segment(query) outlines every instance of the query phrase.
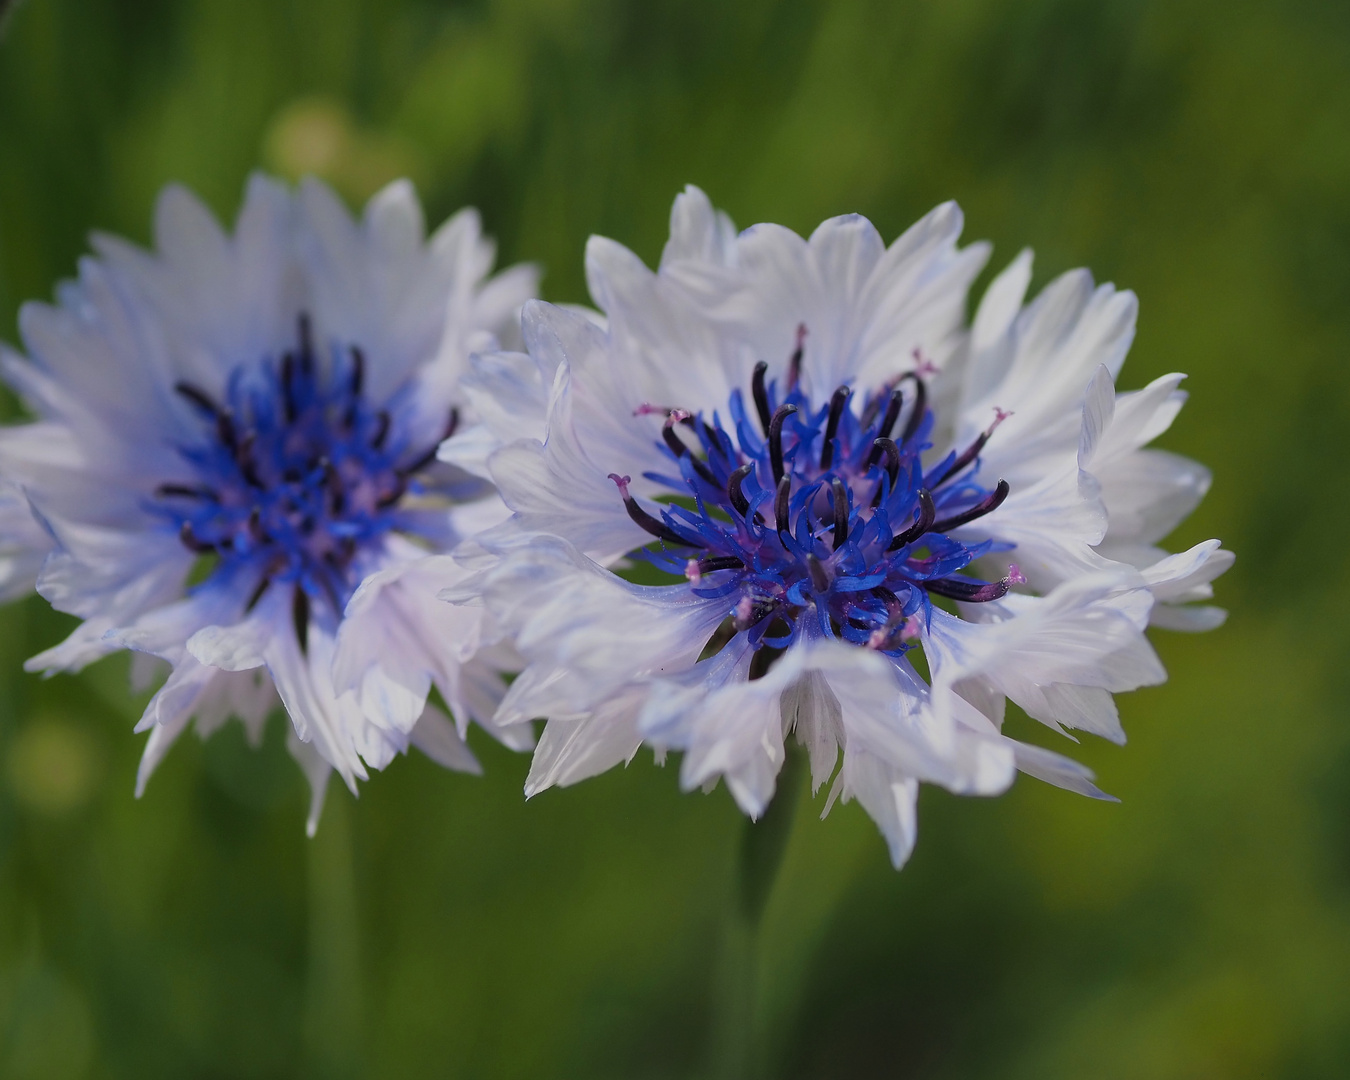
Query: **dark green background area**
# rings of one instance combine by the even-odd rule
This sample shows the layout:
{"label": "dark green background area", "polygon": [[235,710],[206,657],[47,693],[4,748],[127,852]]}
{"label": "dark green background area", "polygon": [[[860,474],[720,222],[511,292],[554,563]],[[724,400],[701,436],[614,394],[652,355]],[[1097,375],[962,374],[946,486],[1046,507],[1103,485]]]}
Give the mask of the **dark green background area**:
{"label": "dark green background area", "polygon": [[[1172,681],[1121,700],[1130,745],[1068,744],[1124,802],[1097,804],[1025,779],[996,801],[923,792],[919,849],[897,875],[872,824],[855,804],[816,822],[823,800],[804,800],[764,926],[762,992],[775,1074],[787,1077],[1316,1079],[1350,1075],[1350,622],[1350,376],[1350,10],[1343,3],[1119,2],[596,0],[179,0],[26,0],[0,38],[0,334],[13,341],[16,308],[71,273],[94,226],[145,239],[156,189],[181,179],[232,218],[248,170],[319,171],[357,202],[395,174],[414,176],[434,220],[474,202],[508,258],[543,262],[549,299],[583,301],[582,243],[598,231],[657,258],[674,193],[695,181],[742,225],[772,219],[804,231],[836,212],[865,212],[889,239],[939,200],[956,197],[1001,266],[1026,244],[1038,249],[1036,284],[1079,264],[1141,296],[1139,334],[1121,386],[1184,370],[1193,400],[1162,444],[1213,466],[1214,491],[1172,543],[1222,536],[1240,560],[1218,587],[1232,620],[1209,636],[1155,635]],[[63,635],[69,622],[32,600],[0,612],[0,1077],[690,1077],[706,1070],[719,932],[742,826],[726,793],[680,795],[676,769],[637,762],[577,788],[521,800],[526,761],[478,740],[486,777],[446,775],[415,754],[364,785],[359,802],[334,785],[318,838],[304,839],[304,781],[285,755],[279,719],[256,754],[235,725],[205,744],[185,736],[137,802],[131,792],[141,741],[120,661],[46,682],[20,673],[21,660]]]}

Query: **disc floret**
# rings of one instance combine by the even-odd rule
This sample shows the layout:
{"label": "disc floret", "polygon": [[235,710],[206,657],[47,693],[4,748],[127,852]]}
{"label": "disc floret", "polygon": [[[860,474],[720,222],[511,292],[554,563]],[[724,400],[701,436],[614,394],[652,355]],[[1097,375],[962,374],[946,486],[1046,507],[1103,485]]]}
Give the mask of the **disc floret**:
{"label": "disc floret", "polygon": [[998,508],[1010,492],[1006,481],[988,489],[977,480],[979,452],[1007,413],[997,411],[994,421],[971,445],[924,470],[922,462],[934,425],[922,364],[871,393],[841,384],[824,404],[814,403],[799,384],[802,330],[783,385],[767,378],[768,365],[760,361],[752,373],[750,411],[739,387],[729,396],[727,425],[717,411],[711,416],[643,405],[638,414],[665,413],[660,448],[679,474],[647,473],[645,478],[669,490],[675,499],[652,513],[629,492],[630,477],[611,473],[631,519],[659,541],[640,556],[666,572],[684,577],[695,596],[726,599],[732,630],[745,633],[754,648],[785,649],[801,635],[840,639],[898,657],[910,649],[937,596],[967,602],[993,601],[1024,580],[1014,564],[1001,581],[982,581],[962,573],[978,558],[1013,546],[991,539],[969,544],[949,534]]}
{"label": "disc floret", "polygon": [[[193,384],[179,381],[174,388],[203,422],[205,438],[177,448],[196,476],[195,483],[163,483],[156,490],[150,508],[169,523],[188,549],[217,560],[208,578],[253,578],[247,607],[251,609],[270,586],[295,586],[295,606],[306,617],[312,601],[325,604],[337,618],[359,581],[354,563],[387,532],[404,526],[397,506],[409,490],[419,486],[418,474],[434,462],[439,439],[426,446],[412,444],[398,429],[388,407],[377,407],[365,396],[365,358],[357,346],[321,365],[312,342],[307,318],[300,318],[297,348],[247,374],[237,369],[221,402]],[[443,438],[452,434],[459,416],[451,409]]]}

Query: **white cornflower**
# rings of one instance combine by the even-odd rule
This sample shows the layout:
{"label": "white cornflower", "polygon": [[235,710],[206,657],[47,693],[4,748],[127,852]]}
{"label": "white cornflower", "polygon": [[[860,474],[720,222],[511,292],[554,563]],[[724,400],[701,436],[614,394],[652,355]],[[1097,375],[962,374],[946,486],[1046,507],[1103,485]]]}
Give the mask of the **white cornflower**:
{"label": "white cornflower", "polygon": [[[594,238],[587,249],[588,282],[604,320],[532,302],[523,313],[527,352],[482,357],[463,384],[483,423],[446,443],[442,456],[494,479],[514,516],[460,551],[477,576],[442,593],[459,604],[482,604],[528,662],[496,713],[503,725],[547,717],[526,792],[577,781],[631,758],[641,744],[683,751],[681,779],[687,789],[725,780],[738,805],[753,818],[771,799],[790,732],[807,748],[815,786],[835,777],[830,798],[858,798],[884,831],[897,867],[913,849],[918,782],[969,794],[1000,793],[1019,769],[1085,794],[1100,796],[1087,769],[1061,756],[1000,734],[1005,698],[1055,729],[1080,728],[1123,740],[1111,694],[1166,678],[1142,631],[1165,602],[1167,626],[1215,626],[1215,610],[1171,606],[1209,595],[1208,582],[1232,561],[1214,542],[1171,557],[1151,546],[1196,504],[1208,481],[1199,465],[1140,447],[1165,429],[1181,404],[1176,375],[1117,398],[1112,384],[1133,336],[1135,299],[1076,271],[1022,307],[1031,262],[1025,254],[992,284],[970,330],[963,325],[967,289],[988,255],[984,245],[957,248],[962,215],[952,203],[937,208],[887,249],[869,222],[855,215],[826,221],[807,240],[772,224],[737,233],[695,188],[675,200],[671,237],[655,274],[619,244]],[[634,584],[609,569],[625,558],[668,584]],[[911,661],[922,650],[927,678]]]}
{"label": "white cornflower", "polygon": [[[533,744],[525,728],[501,733],[491,721],[502,687],[491,650],[481,651],[478,613],[438,603],[426,579],[456,572],[443,555],[464,536],[507,515],[491,486],[435,459],[436,446],[462,421],[457,383],[472,350],[492,348],[535,288],[536,272],[520,266],[488,279],[495,252],[472,210],[459,213],[427,239],[420,206],[408,182],[392,183],[355,222],[326,186],[306,180],[297,191],[255,176],[232,236],[185,189],[169,186],[157,202],[154,251],[103,235],[52,306],[30,302],[19,313],[26,358],[6,349],[3,373],[38,419],[0,430],[0,572],[7,594],[35,586],[55,607],[84,620],[66,641],[32,659],[30,670],[74,670],[123,647],[167,661],[172,669],[137,729],[150,731],[137,782],[137,794],[169,746],[194,717],[202,735],[237,715],[255,741],[278,696],[294,722],[289,744],[314,785],[308,830],[316,826],[330,767],[351,786],[412,744],[451,769],[478,769],[462,737],[471,718],[520,749]],[[453,711],[459,728],[426,700],[433,682]]]}

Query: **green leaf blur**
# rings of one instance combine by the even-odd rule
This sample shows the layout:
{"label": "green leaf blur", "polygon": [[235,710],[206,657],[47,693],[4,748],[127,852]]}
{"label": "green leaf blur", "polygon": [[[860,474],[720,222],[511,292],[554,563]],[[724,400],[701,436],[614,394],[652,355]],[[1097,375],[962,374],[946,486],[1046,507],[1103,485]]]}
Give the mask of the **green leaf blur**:
{"label": "green leaf blur", "polygon": [[[1007,797],[983,802],[925,789],[918,852],[900,875],[856,804],[816,822],[824,797],[804,798],[763,928],[762,1018],[775,1076],[1158,1080],[1350,1076],[1350,563],[1350,17],[1344,4],[1105,0],[837,0],[470,0],[25,0],[0,29],[0,335],[13,342],[17,307],[72,273],[91,227],[146,239],[156,189],[181,179],[232,218],[249,170],[323,174],[354,202],[397,175],[412,175],[436,221],[466,202],[479,205],[505,259],[542,261],[548,299],[584,301],[582,243],[594,231],[658,256],[673,195],[697,182],[742,225],[775,219],[803,232],[834,213],[862,211],[890,238],[941,199],[963,203],[968,237],[994,240],[996,266],[1033,244],[1039,284],[1078,264],[1140,294],[1141,326],[1122,386],[1185,370],[1193,400],[1162,444],[1213,466],[1215,488],[1172,545],[1221,536],[1240,558],[1217,588],[1231,622],[1205,637],[1155,634],[1171,683],[1122,698],[1127,748],[1085,740],[1080,753],[1122,805],[1097,804],[1024,778]],[[524,803],[525,760],[477,739],[485,777],[446,774],[414,753],[349,797],[335,782],[317,839],[304,839],[305,784],[285,753],[279,718],[255,753],[236,724],[207,743],[186,736],[134,801],[138,709],[120,660],[47,682],[21,673],[21,660],[63,636],[71,623],[35,599],[0,612],[0,1077],[663,1077],[706,1075],[721,914],[736,898],[740,821],[726,793],[680,795],[676,771],[641,754],[630,768]]]}

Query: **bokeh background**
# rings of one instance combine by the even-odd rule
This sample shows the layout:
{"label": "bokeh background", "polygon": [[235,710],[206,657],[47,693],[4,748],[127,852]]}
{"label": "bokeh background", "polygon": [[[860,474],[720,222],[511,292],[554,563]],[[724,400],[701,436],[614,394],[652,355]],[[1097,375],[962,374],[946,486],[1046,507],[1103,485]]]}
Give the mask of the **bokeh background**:
{"label": "bokeh background", "polygon": [[[1078,264],[1139,293],[1143,313],[1123,386],[1185,370],[1193,400],[1162,445],[1213,465],[1215,487],[1173,546],[1220,535],[1240,556],[1218,588],[1231,622],[1208,636],[1155,635],[1172,681],[1121,701],[1130,744],[1073,746],[1122,804],[1096,804],[1024,778],[1007,797],[982,802],[924,790],[918,851],[899,875],[856,804],[816,822],[822,800],[804,800],[763,930],[762,996],[772,1075],[808,1078],[1315,1078],[1350,1076],[1350,572],[1350,6],[1306,0],[1029,0],[1021,3],[767,0],[25,0],[0,34],[0,334],[14,341],[16,308],[70,274],[94,226],[145,240],[156,189],[181,179],[231,218],[250,169],[325,176],[355,203],[396,175],[414,177],[436,221],[467,202],[479,205],[505,259],[542,262],[548,299],[584,301],[583,240],[603,232],[655,261],[678,188],[697,182],[742,225],[773,219],[806,232],[827,215],[860,210],[890,238],[941,199],[959,199],[970,237],[994,240],[996,267],[1033,244],[1039,284]],[[359,802],[335,784],[316,840],[303,836],[305,789],[275,718],[263,751],[249,751],[236,725],[206,743],[185,736],[138,802],[132,798],[138,710],[120,660],[47,682],[20,673],[21,660],[65,634],[69,622],[32,600],[0,612],[0,1077],[691,1077],[708,1071],[719,934],[743,827],[726,793],[686,796],[648,757],[578,788],[521,800],[526,761],[479,739],[485,777],[449,776],[415,754],[364,785]]]}

